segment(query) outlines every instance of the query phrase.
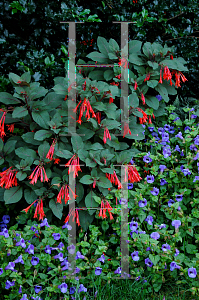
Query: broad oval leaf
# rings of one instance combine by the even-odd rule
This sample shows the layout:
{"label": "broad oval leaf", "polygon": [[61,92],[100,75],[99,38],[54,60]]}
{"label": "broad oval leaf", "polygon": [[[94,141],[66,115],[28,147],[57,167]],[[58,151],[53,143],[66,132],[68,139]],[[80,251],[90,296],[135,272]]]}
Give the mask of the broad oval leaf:
{"label": "broad oval leaf", "polygon": [[61,220],[62,217],[63,205],[62,203],[55,203],[55,200],[51,199],[49,203],[49,207],[50,207],[53,213],[57,218]]}
{"label": "broad oval leaf", "polygon": [[92,52],[85,57],[87,57],[93,60],[94,61],[96,61],[100,63],[108,63],[109,61],[109,60],[106,55],[105,55],[102,53],[95,51],[93,52]]}
{"label": "broad oval leaf", "polygon": [[99,51],[105,55],[105,57],[109,58],[108,57],[109,49],[109,45],[107,41],[104,37],[98,36],[97,41],[97,45],[99,49]]}
{"label": "broad oval leaf", "polygon": [[44,130],[40,130],[36,132],[34,136],[34,139],[41,141],[45,139],[50,137],[52,134],[52,132],[50,131]]}
{"label": "broad oval leaf", "polygon": [[152,96],[146,96],[145,99],[147,105],[152,108],[156,110],[159,108],[159,101],[156,97]]}
{"label": "broad oval leaf", "polygon": [[21,102],[10,94],[6,92],[0,92],[0,102],[6,104],[6,105],[9,104],[17,104],[21,103]]}
{"label": "broad oval leaf", "polygon": [[5,190],[4,197],[5,204],[9,204],[19,202],[21,199],[23,194],[23,190],[22,187],[18,186],[17,187],[13,187],[7,190]]}
{"label": "broad oval leaf", "polygon": [[24,107],[16,107],[13,112],[12,115],[13,118],[20,118],[24,117],[28,115],[28,110]]}

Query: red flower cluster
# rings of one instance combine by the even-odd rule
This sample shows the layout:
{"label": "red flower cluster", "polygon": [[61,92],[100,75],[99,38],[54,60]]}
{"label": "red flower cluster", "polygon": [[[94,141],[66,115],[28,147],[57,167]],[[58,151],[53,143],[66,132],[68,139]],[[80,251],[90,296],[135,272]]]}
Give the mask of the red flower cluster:
{"label": "red flower cluster", "polygon": [[[87,41],[82,41],[79,43],[86,45],[87,45],[87,44],[89,40],[85,40]],[[90,46],[92,46],[92,44],[94,40],[95,39],[91,39],[90,42],[91,43]]]}
{"label": "red flower cluster", "polygon": [[[111,212],[112,208],[108,201],[106,201],[105,206],[103,201],[102,199],[101,203],[101,207],[100,212],[98,216],[103,218],[103,219],[107,218],[106,213],[106,211],[107,209],[110,217],[110,220],[113,220],[114,219],[112,214]],[[103,214],[102,212],[103,209]]]}
{"label": "red flower cluster", "polygon": [[4,130],[4,126],[5,118],[7,112],[5,111],[2,110],[4,109],[0,109],[0,112],[1,110],[3,112],[3,116],[1,117],[0,124],[0,137],[4,142],[4,136],[6,135]]}
{"label": "red flower cluster", "polygon": [[[166,67],[168,66],[164,67],[163,79],[167,79],[167,81],[170,80],[170,84],[172,87],[172,81],[171,81],[173,73],[174,75],[175,73],[176,83],[175,81],[175,86],[180,87],[181,87],[180,84],[180,76],[183,82],[188,81],[184,75],[182,73],[175,70],[174,69],[171,73],[168,67]],[[162,79],[162,68],[161,66],[160,74],[160,78],[159,83],[163,84]]]}
{"label": "red flower cluster", "polygon": [[[39,220],[43,219],[45,215],[43,209],[43,200],[41,199],[37,204],[33,218],[38,218],[37,214],[39,214]],[[22,210],[25,211],[27,213],[31,206],[37,201],[39,200],[37,198],[32,204],[25,209]]]}
{"label": "red flower cluster", "polygon": [[46,156],[46,158],[50,159],[52,162],[54,152],[54,148],[56,144],[57,140],[58,139],[54,139],[52,145],[51,145],[49,150]]}
{"label": "red flower cluster", "polygon": [[127,61],[124,57],[121,59],[119,59],[119,63],[117,63],[125,69],[127,68]]}
{"label": "red flower cluster", "polygon": [[[68,185],[63,185],[61,188],[57,197],[57,203],[60,203],[61,205],[62,201],[61,199],[64,198],[65,195],[65,204],[66,204],[68,200],[72,200],[69,195]],[[70,189],[72,193],[74,198],[77,199],[75,198],[79,196],[75,195],[75,194],[70,187],[69,185],[69,189]]]}
{"label": "red flower cluster", "polygon": [[14,124],[10,124],[12,125],[5,125],[7,126],[9,131],[12,132],[14,131]]}
{"label": "red flower cluster", "polygon": [[[0,187],[3,188],[4,183],[5,185],[5,189],[8,189],[14,186],[17,186],[18,185],[16,175],[19,172],[14,169],[14,170],[11,170],[12,166],[10,168],[0,173],[0,178],[1,176],[0,183]],[[15,170],[16,171],[15,176],[14,174]]]}
{"label": "red flower cluster", "polygon": [[113,174],[110,174],[106,173],[106,177],[110,180],[111,183],[118,185],[118,190],[122,188],[123,188],[123,187],[120,182],[117,176],[115,170]]}
{"label": "red flower cluster", "polygon": [[108,137],[111,141],[111,137],[108,129],[107,126],[104,130],[104,135],[103,140],[105,144]]}
{"label": "red flower cluster", "polygon": [[71,217],[72,214],[73,216],[73,221],[72,219],[73,223],[76,216],[76,222],[78,225],[79,226],[80,226],[79,215],[78,214],[78,210],[76,209],[75,213],[74,210],[72,212],[72,208],[69,213],[64,222],[64,223],[68,222],[70,217]]}
{"label": "red flower cluster", "polygon": [[[142,179],[139,174],[137,170],[134,166],[128,166],[128,179],[131,183],[138,182]],[[127,182],[126,172],[126,168],[125,170],[125,180],[123,181]]]}
{"label": "red flower cluster", "polygon": [[[43,166],[38,165],[34,170],[30,176],[27,178],[32,179],[30,183],[31,184],[33,184],[37,182],[39,175],[40,177],[41,182],[46,181],[48,182],[49,178],[48,180],[45,170]],[[44,173],[44,179],[43,176],[42,169]],[[36,174],[35,172],[36,170]]]}
{"label": "red flower cluster", "polygon": [[[93,115],[91,116],[96,118],[96,116],[92,108],[88,99],[84,98],[84,100],[82,104],[80,109],[80,113],[79,118],[77,122],[81,125],[82,122],[81,118],[83,115],[83,113],[85,110],[87,106],[87,110],[86,115],[88,121],[90,118],[90,116],[89,109],[92,114]],[[76,107],[76,108],[72,110],[75,112],[77,112],[77,109],[78,107],[82,101],[81,99],[80,101]]]}
{"label": "red flower cluster", "polygon": [[[69,166],[68,174],[70,174],[71,170],[74,172],[74,177],[73,175],[74,179],[77,175],[78,177],[78,171],[79,171],[83,172],[82,171],[79,165],[79,158],[75,153],[72,158],[66,163],[65,167],[68,166]],[[72,164],[71,162],[72,160]]]}

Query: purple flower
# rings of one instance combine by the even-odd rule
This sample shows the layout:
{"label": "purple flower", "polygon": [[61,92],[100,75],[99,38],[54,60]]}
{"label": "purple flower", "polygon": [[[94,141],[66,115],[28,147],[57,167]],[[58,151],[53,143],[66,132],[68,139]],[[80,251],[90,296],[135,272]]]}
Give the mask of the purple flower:
{"label": "purple flower", "polygon": [[148,127],[148,129],[151,133],[152,131],[153,133],[154,127]]}
{"label": "purple flower", "polygon": [[76,288],[75,287],[71,287],[69,293],[70,294],[74,294],[76,290]]}
{"label": "purple flower", "polygon": [[147,246],[146,251],[151,251],[151,249],[152,248],[148,247]]}
{"label": "purple flower", "polygon": [[175,249],[176,253],[175,252],[174,256],[178,256],[180,252],[179,251],[178,249]]}
{"label": "purple flower", "polygon": [[37,294],[41,291],[42,291],[42,286],[40,286],[37,285],[34,287],[35,291],[36,295]]}
{"label": "purple flower", "polygon": [[20,295],[22,292],[22,288],[21,284],[18,292]]}
{"label": "purple flower", "polygon": [[181,195],[176,195],[176,201],[180,202],[181,200],[182,202],[183,196],[184,195],[179,194]]}
{"label": "purple flower", "polygon": [[74,254],[75,252],[75,246],[73,244],[69,246],[68,245],[67,249],[70,254]]}
{"label": "purple flower", "polygon": [[64,261],[63,257],[63,253],[59,253],[59,254],[54,256],[54,259],[59,259],[61,263],[63,261]]}
{"label": "purple flower", "polygon": [[195,176],[194,180],[192,181],[194,182],[199,180],[199,176]]}
{"label": "purple flower", "polygon": [[24,264],[24,262],[22,258],[22,255],[21,255],[13,262],[15,263],[19,263]]}
{"label": "purple flower", "polygon": [[199,136],[197,135],[194,139],[194,143],[195,145],[199,145]]}
{"label": "purple flower", "polygon": [[170,148],[166,147],[163,148],[163,152],[164,158],[170,157],[169,156],[171,155],[171,151]]}
{"label": "purple flower", "polygon": [[169,183],[164,179],[162,178],[160,181],[160,184],[161,186],[167,184]]}
{"label": "purple flower", "polygon": [[168,205],[170,208],[172,204],[176,202],[175,201],[171,199],[168,201]]}
{"label": "purple flower", "polygon": [[149,258],[147,258],[145,259],[145,263],[148,267],[152,267],[153,265],[153,264]]}
{"label": "purple flower", "polygon": [[72,229],[71,225],[68,224],[68,222],[66,222],[65,225],[62,226],[62,229],[68,228],[66,229],[70,230]]}
{"label": "purple flower", "polygon": [[13,262],[9,262],[9,263],[5,268],[5,270],[9,270],[14,271],[15,263]]}
{"label": "purple flower", "polygon": [[152,175],[147,175],[147,182],[149,183],[153,183],[154,181],[154,176]]}
{"label": "purple flower", "polygon": [[84,255],[81,254],[80,251],[77,251],[76,256],[75,260],[76,259],[84,259]]}
{"label": "purple flower", "polygon": [[119,267],[113,272],[116,274],[121,274],[121,269],[122,271],[121,267]]}
{"label": "purple flower", "polygon": [[196,268],[191,267],[191,268],[188,269],[188,276],[191,278],[195,278],[197,274]]}
{"label": "purple flower", "polygon": [[9,236],[8,231],[5,227],[2,231],[1,233],[0,231],[0,235],[4,235],[5,238],[8,238]]}
{"label": "purple flower", "polygon": [[24,251],[27,252],[30,254],[34,254],[34,245],[30,244],[26,250]]}
{"label": "purple flower", "polygon": [[149,225],[152,225],[153,219],[153,217],[149,215],[150,216],[146,216],[148,217],[144,220],[147,221]]}
{"label": "purple flower", "polygon": [[138,223],[136,222],[132,222],[131,221],[130,226],[131,231],[135,232],[136,231],[138,227]]}
{"label": "purple flower", "polygon": [[64,248],[64,245],[61,241],[58,246],[58,248],[61,252],[62,248]]}
{"label": "purple flower", "polygon": [[163,174],[163,172],[167,167],[165,165],[161,165],[159,166],[160,172],[162,172]]}
{"label": "purple flower", "polygon": [[54,239],[55,240],[59,240],[61,236],[60,235],[59,233],[53,233],[52,235]]}
{"label": "purple flower", "polygon": [[183,139],[182,132],[180,132],[176,135],[175,136],[175,137],[180,138],[182,141]]}
{"label": "purple flower", "polygon": [[33,256],[31,260],[31,264],[35,266],[36,265],[39,263],[39,258],[35,256]]}
{"label": "purple flower", "polygon": [[16,243],[16,246],[21,246],[22,248],[26,248],[26,245],[24,239],[22,239],[24,238],[20,239],[20,241]]}
{"label": "purple flower", "polygon": [[133,183],[128,183],[128,189],[132,189],[133,187]]}
{"label": "purple flower", "polygon": [[45,248],[45,252],[48,254],[51,254],[51,248],[48,244]]}
{"label": "purple flower", "polygon": [[155,187],[154,187],[152,191],[150,191],[152,195],[157,196],[159,193],[159,189]]}
{"label": "purple flower", "polygon": [[175,269],[179,269],[182,267],[178,266],[174,261],[172,263],[171,261],[170,267],[170,271],[173,271]]}
{"label": "purple flower", "polygon": [[148,154],[143,157],[143,161],[147,163],[152,162],[152,160],[149,156]]}
{"label": "purple flower", "polygon": [[103,253],[100,258],[96,259],[104,263],[105,259],[105,257]]}
{"label": "purple flower", "polygon": [[180,119],[178,116],[177,118],[175,118],[173,122],[174,122]]}
{"label": "purple flower", "polygon": [[168,250],[172,250],[171,249],[170,245],[166,243],[167,244],[163,244],[162,247],[162,249],[164,252]]}
{"label": "purple flower", "polygon": [[179,228],[180,224],[181,226],[181,221],[179,220],[176,220],[172,221],[172,226],[175,226],[175,229]]}
{"label": "purple flower", "polygon": [[138,261],[139,260],[138,251],[133,251],[135,252],[131,253],[132,258],[134,261]]}
{"label": "purple flower", "polygon": [[102,268],[98,267],[96,267],[95,271],[95,275],[100,275],[102,272]]}
{"label": "purple flower", "polygon": [[184,131],[188,130],[191,131],[190,127],[188,126],[187,125],[184,129]]}
{"label": "purple flower", "polygon": [[24,294],[23,296],[22,294],[22,298],[19,300],[28,300],[27,295],[28,294]]}
{"label": "purple flower", "polygon": [[87,292],[87,288],[84,287],[83,284],[80,284],[80,288],[78,289],[78,293],[83,292]]}
{"label": "purple flower", "polygon": [[145,207],[147,205],[147,201],[144,197],[144,199],[139,201],[138,203],[139,207]]}
{"label": "purple flower", "polygon": [[185,170],[182,170],[183,173],[186,177],[186,175],[190,175],[191,173],[192,172],[188,169],[183,169]]}
{"label": "purple flower", "polygon": [[160,226],[159,224],[159,229],[166,228],[166,224],[161,224]]}
{"label": "purple flower", "polygon": [[191,144],[189,148],[191,149],[189,150],[196,151],[197,151],[197,147],[193,144]]}
{"label": "purple flower", "polygon": [[158,128],[158,132],[161,136],[165,131],[164,128],[160,127]]}
{"label": "purple flower", "polygon": [[153,239],[158,240],[160,238],[160,234],[158,232],[155,232],[151,233],[150,237]]}
{"label": "purple flower", "polygon": [[125,205],[126,208],[127,206],[127,199],[123,198],[122,197],[119,201],[119,204],[124,205]]}
{"label": "purple flower", "polygon": [[51,226],[49,225],[48,222],[46,217],[40,225],[40,227],[46,226],[49,227]]}
{"label": "purple flower", "polygon": [[3,222],[6,224],[8,224],[10,221],[10,216],[8,215],[4,215],[2,218]]}
{"label": "purple flower", "polygon": [[36,228],[32,226],[33,227],[29,228],[37,234],[39,233],[37,229],[36,231]]}
{"label": "purple flower", "polygon": [[172,134],[176,132],[175,131],[174,126],[170,126],[170,128],[168,132]]}
{"label": "purple flower", "polygon": [[15,285],[15,281],[10,282],[8,279],[6,282],[5,289],[9,289],[10,287]]}
{"label": "purple flower", "polygon": [[170,125],[166,124],[164,126],[165,131],[169,131],[170,127]]}
{"label": "purple flower", "polygon": [[197,117],[197,115],[193,114],[191,115],[191,119],[196,119]]}
{"label": "purple flower", "polygon": [[68,287],[66,283],[62,283],[61,285],[58,285],[58,289],[59,287],[62,293],[66,293],[67,291],[67,287]]}
{"label": "purple flower", "polygon": [[199,153],[198,151],[196,155],[193,159],[194,160],[195,160],[199,159]]}
{"label": "purple flower", "polygon": [[132,165],[135,163],[133,159],[133,156],[130,162]]}
{"label": "purple flower", "polygon": [[3,269],[1,267],[0,269],[0,275],[4,274],[3,273]]}
{"label": "purple flower", "polygon": [[155,96],[160,102],[162,100],[162,96],[161,95],[157,95]]}

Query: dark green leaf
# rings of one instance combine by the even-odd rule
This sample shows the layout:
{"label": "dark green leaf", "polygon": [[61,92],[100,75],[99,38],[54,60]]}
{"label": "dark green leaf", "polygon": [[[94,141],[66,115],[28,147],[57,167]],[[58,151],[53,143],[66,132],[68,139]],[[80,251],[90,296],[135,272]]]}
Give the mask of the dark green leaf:
{"label": "dark green leaf", "polygon": [[5,204],[9,204],[18,202],[22,198],[23,192],[23,191],[22,187],[18,186],[17,187],[13,187],[5,191],[4,196],[4,198]]}
{"label": "dark green leaf", "polygon": [[56,203],[55,200],[51,199],[49,203],[49,207],[50,207],[54,215],[61,220],[62,217],[63,205],[62,203]]}
{"label": "dark green leaf", "polygon": [[50,131],[44,130],[40,130],[36,132],[34,136],[34,139],[37,140],[41,141],[48,138],[52,135],[52,132]]}

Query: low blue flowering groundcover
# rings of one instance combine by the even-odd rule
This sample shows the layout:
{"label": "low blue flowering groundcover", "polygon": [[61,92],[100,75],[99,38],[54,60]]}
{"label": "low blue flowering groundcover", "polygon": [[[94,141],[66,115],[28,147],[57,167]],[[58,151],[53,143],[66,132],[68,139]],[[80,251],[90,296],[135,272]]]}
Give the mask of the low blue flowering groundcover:
{"label": "low blue flowering groundcover", "polygon": [[[135,155],[131,160],[131,164],[135,164],[142,179],[139,183],[128,184],[128,205],[131,218],[129,222],[129,240],[126,240],[129,248],[129,272],[126,276],[137,281],[142,280],[145,286],[150,285],[145,278],[150,275],[153,280],[152,285],[156,293],[160,290],[166,279],[170,278],[177,283],[188,284],[191,290],[199,295],[199,255],[198,251],[199,233],[199,200],[198,196],[199,186],[199,141],[198,118],[193,109],[185,109],[189,114],[189,118],[182,122],[174,112],[175,108],[171,106],[167,108],[170,114],[161,128],[142,125],[146,132],[147,139],[144,144],[136,141],[136,146],[141,152]],[[100,225],[89,225],[90,236],[83,239],[84,232],[79,234],[76,247],[72,244],[68,245],[68,232],[72,229],[68,222],[61,228],[49,224],[46,217],[39,225],[34,221],[28,220],[23,231],[17,230],[18,224],[9,228],[10,215],[4,215],[0,224],[0,288],[6,299],[15,299],[26,300],[32,299],[43,300],[53,299],[57,300],[60,295],[76,299],[76,294],[82,294],[84,300],[88,291],[84,284],[89,285],[92,279],[99,280],[121,275],[120,258],[121,216],[117,208],[113,208],[112,212],[115,216],[114,220],[104,219],[99,221],[115,232],[100,238],[101,232]],[[68,254],[74,255],[75,270],[68,260]],[[120,198],[118,207],[127,204],[127,199]],[[66,276],[71,269],[75,278],[70,279]],[[114,189],[111,193],[118,197],[119,190]],[[83,284],[80,275],[86,275]],[[143,147],[147,149],[144,153]]]}

